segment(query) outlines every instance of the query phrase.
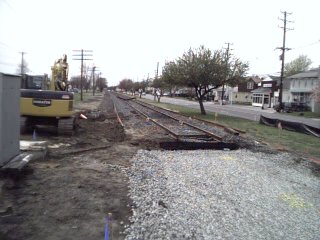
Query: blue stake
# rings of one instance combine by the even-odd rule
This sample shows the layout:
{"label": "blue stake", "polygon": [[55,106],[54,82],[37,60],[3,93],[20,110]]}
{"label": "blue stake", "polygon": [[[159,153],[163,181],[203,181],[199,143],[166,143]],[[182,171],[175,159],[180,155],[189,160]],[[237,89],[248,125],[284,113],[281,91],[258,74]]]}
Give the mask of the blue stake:
{"label": "blue stake", "polygon": [[104,240],[109,240],[109,225],[108,227],[109,223],[108,225],[109,221],[108,217],[106,217],[105,221],[106,219],[105,230],[105,236]]}
{"label": "blue stake", "polygon": [[36,132],[35,128],[33,132],[32,139],[35,141],[37,139]]}

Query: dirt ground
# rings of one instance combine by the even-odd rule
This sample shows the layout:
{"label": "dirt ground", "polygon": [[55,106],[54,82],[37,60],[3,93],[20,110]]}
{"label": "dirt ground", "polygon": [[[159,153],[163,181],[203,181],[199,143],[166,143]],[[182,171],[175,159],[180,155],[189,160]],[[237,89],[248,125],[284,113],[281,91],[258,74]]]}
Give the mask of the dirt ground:
{"label": "dirt ground", "polygon": [[[1,174],[0,183],[0,239],[13,240],[30,239],[34,240],[45,239],[103,239],[106,225],[106,218],[111,212],[111,219],[108,225],[111,239],[125,239],[123,232],[131,214],[131,202],[128,196],[128,180],[125,173],[130,165],[130,160],[139,148],[152,149],[158,148],[157,136],[153,134],[152,141],[148,136],[152,132],[162,132],[158,128],[150,125],[142,126],[135,123],[131,125],[132,118],[124,117],[125,130],[118,122],[116,116],[113,112],[113,105],[109,95],[99,94],[97,96],[76,107],[77,112],[83,113],[89,118],[78,121],[78,131],[72,136],[59,136],[42,129],[36,131],[37,140],[44,140],[48,142],[48,152],[45,158],[30,162],[20,174]],[[22,139],[32,140],[33,133],[21,136]],[[160,133],[159,138],[167,136]]]}

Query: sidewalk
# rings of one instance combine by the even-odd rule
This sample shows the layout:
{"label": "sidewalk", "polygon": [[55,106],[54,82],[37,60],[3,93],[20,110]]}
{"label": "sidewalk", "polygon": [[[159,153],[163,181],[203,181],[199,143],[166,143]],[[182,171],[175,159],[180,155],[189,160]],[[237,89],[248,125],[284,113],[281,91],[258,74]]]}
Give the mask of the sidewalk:
{"label": "sidewalk", "polygon": [[284,113],[280,113],[276,112],[273,108],[268,108],[262,109],[261,107],[257,107],[248,105],[240,105],[234,104],[232,105],[223,105],[222,108],[223,106],[226,110],[228,109],[232,109],[243,110],[253,112],[253,111],[260,115],[265,116],[269,118],[282,120],[292,122],[304,123],[305,124],[320,129],[320,119],[316,118],[308,118],[301,116],[292,116]]}
{"label": "sidewalk", "polygon": [[212,103],[215,105],[219,105],[224,107],[231,108],[244,109],[258,112],[265,113],[276,113],[276,111],[272,108],[267,108],[263,109],[260,107],[253,106],[251,105],[247,105],[233,104],[221,105],[216,103]]}

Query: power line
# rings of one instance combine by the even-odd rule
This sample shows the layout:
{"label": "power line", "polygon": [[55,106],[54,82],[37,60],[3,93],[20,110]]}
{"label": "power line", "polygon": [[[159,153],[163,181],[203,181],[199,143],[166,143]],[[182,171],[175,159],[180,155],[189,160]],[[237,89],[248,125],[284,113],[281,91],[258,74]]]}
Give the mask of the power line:
{"label": "power line", "polygon": [[9,62],[4,62],[0,61],[0,64],[3,65],[12,66],[16,66],[16,64],[8,63]]}
{"label": "power line", "polygon": [[0,41],[0,44],[6,47],[11,48],[8,44],[5,43]]}
{"label": "power line", "polygon": [[6,0],[3,0],[3,1],[13,12],[17,12],[15,10],[11,5],[12,4],[8,4],[10,3]]}
{"label": "power line", "polygon": [[293,48],[292,49],[292,50],[304,48],[312,46],[320,43],[320,40],[318,40],[318,41],[304,45]]}

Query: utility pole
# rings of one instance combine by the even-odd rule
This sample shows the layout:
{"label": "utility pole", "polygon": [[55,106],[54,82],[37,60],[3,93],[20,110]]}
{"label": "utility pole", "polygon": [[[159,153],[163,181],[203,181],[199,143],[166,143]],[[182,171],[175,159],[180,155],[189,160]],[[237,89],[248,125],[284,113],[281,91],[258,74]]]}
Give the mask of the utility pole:
{"label": "utility pole", "polygon": [[283,81],[285,56],[285,51],[287,51],[291,49],[285,47],[286,38],[286,34],[287,30],[293,30],[288,28],[287,27],[287,15],[290,14],[291,16],[291,13],[284,12],[280,11],[284,14],[284,19],[279,19],[284,22],[282,29],[283,27],[283,42],[282,47],[278,47],[277,49],[280,49],[282,52],[280,56],[281,64],[281,73],[280,77],[279,94],[279,100],[278,98],[279,103],[280,111],[283,110],[283,89]]}
{"label": "utility pole", "polygon": [[72,50],[75,52],[81,52],[80,56],[79,54],[74,54],[73,57],[82,57],[79,59],[80,58],[75,58],[72,60],[81,60],[81,69],[80,86],[80,90],[81,94],[79,95],[81,95],[80,99],[82,102],[83,98],[83,61],[86,60],[92,60],[94,59],[84,58],[85,57],[93,57],[91,56],[93,55],[88,53],[93,52],[92,50],[86,50],[80,49],[82,50]]}
{"label": "utility pole", "polygon": [[95,71],[96,67],[94,65],[93,69],[92,74],[93,72],[93,97],[95,94]]}
{"label": "utility pole", "polygon": [[103,91],[100,91],[101,88],[100,88],[100,84],[102,84],[101,78],[101,74],[103,73],[99,72],[98,76],[99,76],[97,81],[99,85],[99,87],[98,85],[99,91],[101,92]]}
{"label": "utility pole", "polygon": [[22,76],[24,73],[24,54],[26,54],[26,52],[20,52],[21,54],[21,69],[20,72]]}
{"label": "utility pole", "polygon": [[156,76],[156,80],[158,78],[158,74],[159,62],[157,62]]}
{"label": "utility pole", "polygon": [[[159,62],[157,62],[157,67],[156,69],[155,80],[159,79],[158,78],[158,74]],[[156,97],[157,93],[156,89],[154,87],[154,101],[156,101]]]}
{"label": "utility pole", "polygon": [[232,45],[232,43],[226,42],[228,43],[224,43],[227,44],[227,48],[223,48],[226,49],[226,59],[225,57],[226,65],[226,72],[225,79],[222,86],[221,102],[221,105],[223,105],[224,94],[225,82],[227,81],[228,75],[228,69],[229,55],[230,55],[229,51],[233,49],[230,49],[230,45]]}

